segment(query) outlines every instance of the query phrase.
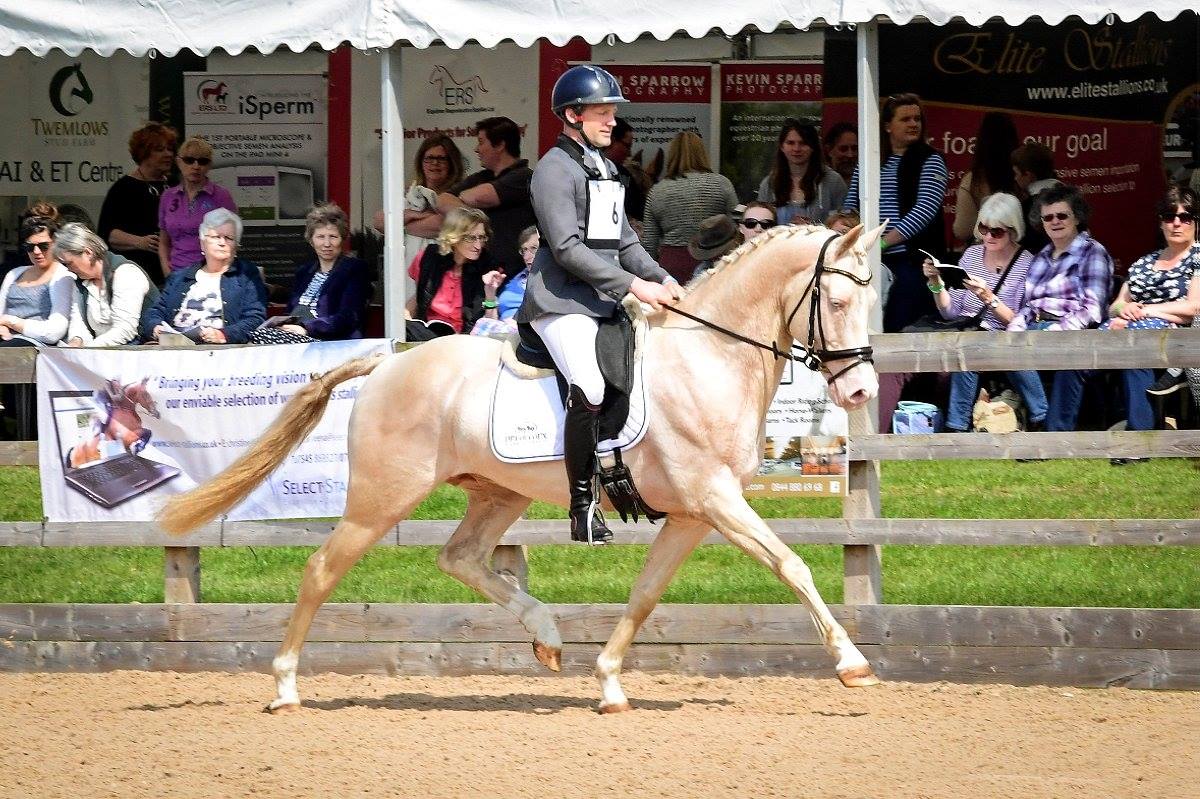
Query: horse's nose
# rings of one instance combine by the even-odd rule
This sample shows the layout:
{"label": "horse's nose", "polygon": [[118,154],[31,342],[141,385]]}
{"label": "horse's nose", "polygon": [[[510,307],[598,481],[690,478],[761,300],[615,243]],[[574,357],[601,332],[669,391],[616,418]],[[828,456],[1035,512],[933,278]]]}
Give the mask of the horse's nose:
{"label": "horse's nose", "polygon": [[857,408],[863,405],[869,401],[871,397],[871,392],[864,388],[860,388],[849,395],[847,399],[848,405],[853,408]]}

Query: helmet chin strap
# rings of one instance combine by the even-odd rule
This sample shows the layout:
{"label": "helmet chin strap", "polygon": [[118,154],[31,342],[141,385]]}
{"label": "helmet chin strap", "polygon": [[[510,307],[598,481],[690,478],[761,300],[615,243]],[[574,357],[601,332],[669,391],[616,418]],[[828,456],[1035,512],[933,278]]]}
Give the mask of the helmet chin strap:
{"label": "helmet chin strap", "polygon": [[582,122],[571,122],[567,115],[567,111],[572,109],[563,109],[562,117],[565,124],[570,128],[578,133],[585,144],[592,149],[599,151],[603,149],[600,145],[592,141],[584,131]]}

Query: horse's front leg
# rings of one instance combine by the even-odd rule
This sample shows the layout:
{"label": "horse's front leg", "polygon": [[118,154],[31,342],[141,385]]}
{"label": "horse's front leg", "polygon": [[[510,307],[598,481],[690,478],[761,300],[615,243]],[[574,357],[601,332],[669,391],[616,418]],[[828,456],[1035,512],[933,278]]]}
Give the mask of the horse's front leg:
{"label": "horse's front leg", "polygon": [[644,567],[633,586],[625,612],[598,658],[596,670],[602,693],[600,712],[611,713],[629,710],[630,705],[618,681],[623,659],[641,625],[657,604],[662,594],[679,567],[710,529],[709,524],[691,518],[670,516],[650,547]]}
{"label": "horse's front leg", "polygon": [[747,503],[737,482],[731,479],[716,484],[704,502],[704,509],[712,525],[734,544],[769,568],[798,595],[807,607],[820,634],[824,647],[835,659],[839,678],[846,687],[859,687],[877,684],[878,680],[867,661],[831,613],[815,587],[810,570],[803,560],[781,541]]}

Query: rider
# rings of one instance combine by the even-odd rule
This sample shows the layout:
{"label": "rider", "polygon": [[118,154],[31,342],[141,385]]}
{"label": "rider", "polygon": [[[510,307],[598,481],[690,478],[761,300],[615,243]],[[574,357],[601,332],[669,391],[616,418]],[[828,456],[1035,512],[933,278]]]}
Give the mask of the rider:
{"label": "rider", "polygon": [[603,68],[581,64],[569,69],[557,80],[552,93],[552,110],[565,123],[555,146],[540,159],[532,178],[532,201],[542,241],[531,267],[525,297],[515,320],[534,328],[569,386],[564,431],[564,459],[569,482],[571,539],[591,543],[605,543],[613,537],[599,512],[593,491],[599,413],[606,386],[594,351],[599,319],[612,318],[627,293],[656,309],[682,297],[682,288],[647,253],[624,215],[624,189],[615,166],[600,151],[610,144],[617,104],[627,102],[615,78]]}

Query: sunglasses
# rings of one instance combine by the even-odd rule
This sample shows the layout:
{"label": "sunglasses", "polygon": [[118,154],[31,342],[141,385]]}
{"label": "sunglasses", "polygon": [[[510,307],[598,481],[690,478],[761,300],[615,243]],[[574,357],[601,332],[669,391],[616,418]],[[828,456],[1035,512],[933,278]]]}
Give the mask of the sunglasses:
{"label": "sunglasses", "polygon": [[35,249],[39,250],[43,253],[47,253],[52,246],[52,242],[25,242],[21,244],[22,250],[26,253],[32,253]]}
{"label": "sunglasses", "polygon": [[1050,222],[1057,219],[1059,221],[1065,221],[1072,218],[1072,213],[1058,212],[1056,213],[1050,213],[1041,215],[1041,221],[1046,222]]}
{"label": "sunglasses", "polygon": [[1163,223],[1170,223],[1176,220],[1182,225],[1187,225],[1192,224],[1195,220],[1195,215],[1188,212],[1173,213],[1161,213],[1158,218]]}
{"label": "sunglasses", "polygon": [[449,163],[450,158],[446,156],[433,156],[427,155],[422,158],[423,163]]}
{"label": "sunglasses", "polygon": [[479,243],[483,244],[488,242],[489,238],[487,235],[466,235],[462,237],[461,241],[471,243]]}
{"label": "sunglasses", "polygon": [[207,166],[211,163],[211,159],[206,157],[180,156],[180,160],[186,165],[194,165],[198,164],[202,166]]}
{"label": "sunglasses", "polygon": [[1005,227],[991,227],[980,223],[977,227],[977,231],[981,237],[986,236],[990,236],[993,238],[999,238],[1004,237],[1008,231]]}
{"label": "sunglasses", "polygon": [[764,231],[776,225],[776,222],[771,220],[744,219],[739,222],[744,227],[751,230],[760,228]]}

